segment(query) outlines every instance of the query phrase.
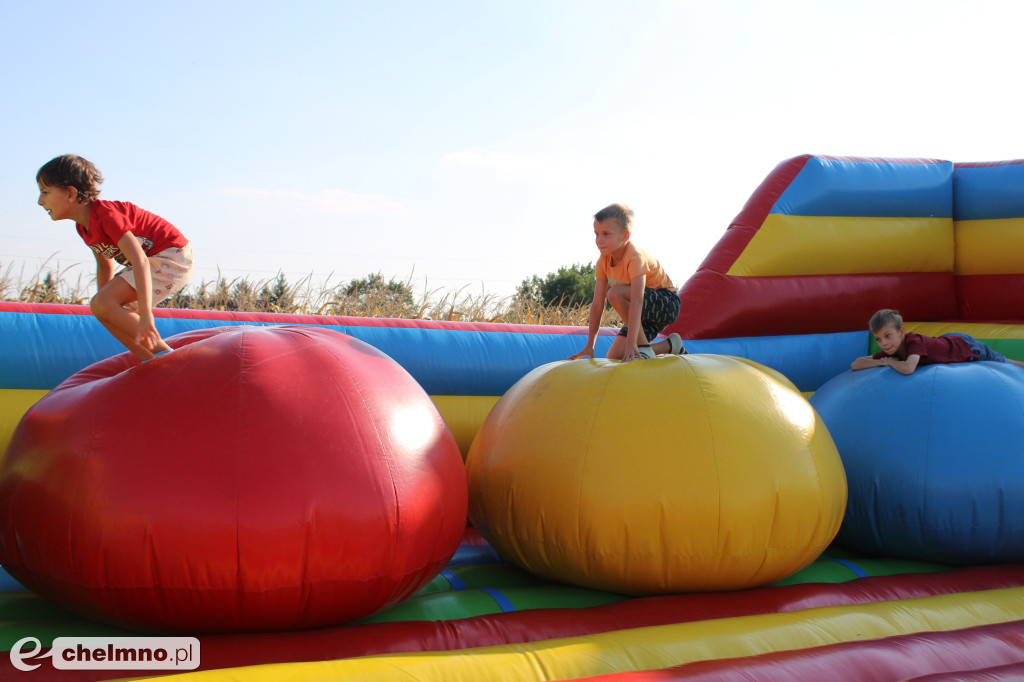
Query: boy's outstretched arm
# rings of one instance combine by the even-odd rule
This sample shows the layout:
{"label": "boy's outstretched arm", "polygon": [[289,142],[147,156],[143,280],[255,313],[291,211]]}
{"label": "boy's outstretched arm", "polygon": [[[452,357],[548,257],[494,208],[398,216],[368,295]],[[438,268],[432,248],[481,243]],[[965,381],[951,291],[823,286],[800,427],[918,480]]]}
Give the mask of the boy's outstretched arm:
{"label": "boy's outstretched arm", "polygon": [[589,317],[588,338],[585,347],[580,351],[570,356],[570,360],[586,357],[593,358],[596,342],[596,337],[598,333],[603,315],[607,292],[608,285],[607,280],[600,279],[596,281],[594,297],[590,308]]}

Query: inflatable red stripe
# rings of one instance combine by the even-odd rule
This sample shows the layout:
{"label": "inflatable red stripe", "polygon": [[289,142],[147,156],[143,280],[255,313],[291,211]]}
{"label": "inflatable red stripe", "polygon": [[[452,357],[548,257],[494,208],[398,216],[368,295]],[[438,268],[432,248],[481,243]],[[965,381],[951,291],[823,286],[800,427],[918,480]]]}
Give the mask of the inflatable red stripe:
{"label": "inflatable red stripe", "polygon": [[811,155],[803,155],[780,163],[757,188],[731,224],[723,237],[707,256],[697,271],[709,270],[721,273],[727,272],[759,229],[778,199],[811,158]]}
{"label": "inflatable red stripe", "polygon": [[868,318],[879,308],[878,301],[887,301],[887,306],[899,309],[907,320],[939,320],[957,317],[954,274],[950,273],[907,273],[757,277],[736,277],[704,269],[692,277],[680,291],[682,306],[678,319],[665,330],[666,334],[674,332],[691,339],[770,335],[821,333],[866,330]]}
{"label": "inflatable red stripe", "polygon": [[996,274],[992,275],[959,275],[956,282],[959,304],[959,317],[964,320],[1003,321],[1024,322],[1024,274]]}

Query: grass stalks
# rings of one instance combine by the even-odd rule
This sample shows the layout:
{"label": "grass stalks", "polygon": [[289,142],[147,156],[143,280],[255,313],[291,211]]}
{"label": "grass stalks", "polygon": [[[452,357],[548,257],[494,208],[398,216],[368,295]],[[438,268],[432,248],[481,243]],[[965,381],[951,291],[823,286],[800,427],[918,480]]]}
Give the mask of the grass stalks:
{"label": "grass stalks", "polygon": [[[365,279],[331,283],[332,275],[322,282],[314,281],[311,273],[293,284],[281,274],[269,279],[252,280],[247,277],[226,278],[219,270],[215,278],[191,284],[158,307],[247,312],[263,312],[502,323],[587,326],[589,316],[589,303],[572,305],[546,305],[515,296],[499,297],[482,289],[475,294],[466,286],[453,290],[431,289],[425,278],[422,293],[414,295],[413,274],[404,280],[384,280],[379,274]],[[36,272],[14,271],[12,264],[0,268],[0,300],[40,303],[86,304],[95,291],[95,279],[73,271],[77,266],[63,268],[51,255]],[[609,308],[604,315],[601,326],[619,326],[622,320]]]}
{"label": "grass stalks", "polygon": [[0,300],[26,302],[78,304],[87,303],[92,294],[89,290],[95,283],[95,276],[84,280],[81,271],[76,276],[73,272],[78,266],[61,267],[60,263],[51,254],[35,272],[26,274],[23,267],[15,272],[12,263],[0,267]]}

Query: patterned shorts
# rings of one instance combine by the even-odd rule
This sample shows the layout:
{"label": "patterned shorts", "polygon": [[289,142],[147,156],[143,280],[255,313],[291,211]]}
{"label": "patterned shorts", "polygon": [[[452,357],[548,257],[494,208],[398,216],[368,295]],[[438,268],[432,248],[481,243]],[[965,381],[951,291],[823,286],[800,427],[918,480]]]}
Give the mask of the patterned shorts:
{"label": "patterned shorts", "polygon": [[[187,284],[192,277],[194,265],[192,248],[187,245],[180,248],[172,247],[155,254],[148,256],[150,268],[152,287],[152,305],[155,306],[160,302],[172,296]],[[128,267],[116,274],[123,279],[134,289],[135,281],[133,267]],[[123,306],[131,311],[137,309],[137,302],[133,302]]]}
{"label": "patterned shorts", "polygon": [[[641,326],[649,342],[653,342],[658,335],[663,329],[676,320],[680,311],[680,300],[677,293],[667,288],[655,289],[645,288],[643,306],[641,314]],[[626,336],[628,332],[627,326],[623,325],[618,335]]]}

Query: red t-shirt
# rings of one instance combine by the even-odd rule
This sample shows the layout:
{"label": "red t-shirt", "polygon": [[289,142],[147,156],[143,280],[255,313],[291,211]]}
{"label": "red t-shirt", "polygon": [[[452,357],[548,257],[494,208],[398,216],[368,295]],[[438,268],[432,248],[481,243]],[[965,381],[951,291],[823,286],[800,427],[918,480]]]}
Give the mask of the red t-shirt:
{"label": "red t-shirt", "polygon": [[121,265],[129,265],[128,260],[117,245],[121,238],[130,231],[137,238],[147,256],[155,254],[172,247],[182,248],[188,244],[188,240],[170,223],[159,216],[127,202],[95,200],[89,206],[89,227],[76,223],[77,231],[87,246],[102,257],[113,259]]}
{"label": "red t-shirt", "polygon": [[[955,336],[930,337],[915,333],[907,332],[903,343],[895,355],[900,360],[904,360],[911,355],[920,355],[919,365],[969,362],[976,359],[973,353],[963,338]],[[872,356],[875,360],[887,357],[885,353],[880,351]]]}

